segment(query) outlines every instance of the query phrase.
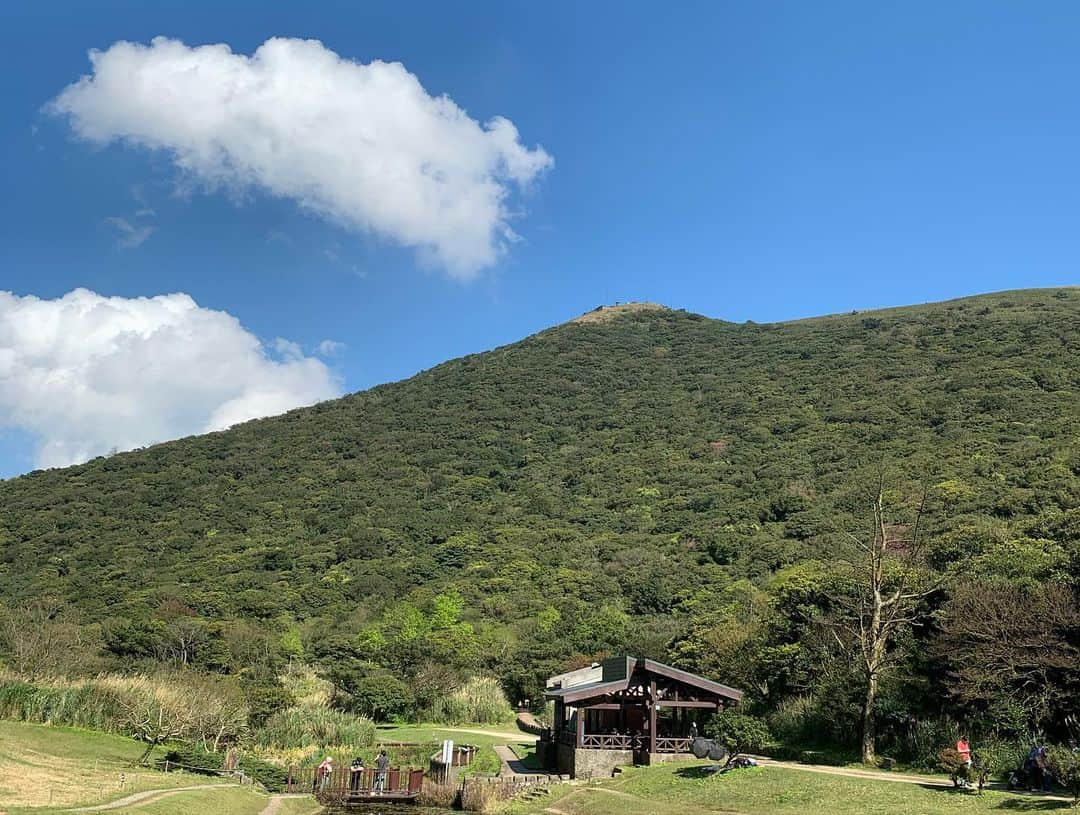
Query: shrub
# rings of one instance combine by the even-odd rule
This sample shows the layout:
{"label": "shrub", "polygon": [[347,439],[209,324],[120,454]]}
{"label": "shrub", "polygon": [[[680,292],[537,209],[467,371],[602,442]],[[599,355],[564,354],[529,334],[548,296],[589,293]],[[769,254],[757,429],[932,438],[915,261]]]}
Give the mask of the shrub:
{"label": "shrub", "polygon": [[757,717],[731,710],[715,714],[705,725],[705,734],[727,749],[729,758],[733,759],[741,753],[760,752],[768,748],[772,741],[772,737],[764,721]]}
{"label": "shrub", "polygon": [[451,809],[457,801],[459,790],[457,784],[436,784],[431,779],[425,778],[417,803],[425,807]]}
{"label": "shrub", "polygon": [[277,681],[271,682],[245,682],[243,688],[244,694],[249,710],[249,724],[254,730],[262,727],[276,712],[287,709],[296,705],[297,701],[281,683]]}
{"label": "shrub", "polygon": [[475,779],[471,779],[462,784],[460,795],[460,801],[462,810],[476,812],[488,812],[500,799],[500,789],[494,784]]}
{"label": "shrub", "polygon": [[1049,748],[1047,754],[1047,766],[1056,781],[1070,791],[1075,801],[1080,802],[1080,753],[1065,747],[1055,746]]}
{"label": "shrub", "polygon": [[1017,768],[1022,766],[1027,754],[1027,750],[1022,744],[1004,741],[989,741],[976,747],[974,754],[994,777],[1005,779]]}
{"label": "shrub", "polygon": [[822,719],[814,698],[808,695],[803,695],[782,700],[767,717],[767,724],[770,731],[778,741],[790,745],[818,743],[824,732]]}
{"label": "shrub", "polygon": [[[223,753],[210,751],[201,748],[188,746],[175,746],[169,750],[159,764],[163,769],[166,764],[179,766],[189,772],[214,775],[223,769],[225,757]],[[254,755],[241,754],[237,768],[273,793],[285,790],[287,779],[287,770]]]}
{"label": "shrub", "polygon": [[436,698],[428,711],[424,711],[423,717],[435,723],[450,724],[472,723],[497,724],[513,720],[514,713],[499,682],[493,678],[483,677],[474,677],[457,690],[448,695]]}
{"label": "shrub", "polygon": [[954,777],[966,777],[966,758],[958,751],[952,748],[943,749],[939,754],[939,764],[942,770],[947,774]]}
{"label": "shrub", "polygon": [[287,750],[297,748],[336,746],[360,747],[369,746],[375,742],[375,724],[368,718],[326,708],[303,706],[290,708],[272,715],[255,735],[255,743],[261,747]]}

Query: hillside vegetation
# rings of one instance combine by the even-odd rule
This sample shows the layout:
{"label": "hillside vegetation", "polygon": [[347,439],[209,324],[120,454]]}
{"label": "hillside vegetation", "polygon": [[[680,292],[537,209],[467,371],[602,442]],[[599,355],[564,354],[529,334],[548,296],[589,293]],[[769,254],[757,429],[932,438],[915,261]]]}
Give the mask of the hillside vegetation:
{"label": "hillside vegetation", "polygon": [[[939,737],[912,727],[946,728],[953,717],[978,717],[996,734],[1060,728],[1076,704],[1075,601],[1080,555],[1080,289],[1006,292],[943,303],[766,325],[729,323],[662,308],[629,308],[557,327],[510,346],[448,362],[411,379],[221,432],[0,482],[0,589],[16,616],[44,603],[54,641],[79,642],[63,659],[8,645],[7,665],[16,671],[124,669],[155,661],[243,677],[255,707],[276,705],[272,680],[290,657],[319,665],[334,683],[337,703],[380,718],[434,708],[435,700],[471,676],[495,675],[514,699],[538,697],[543,676],[600,655],[626,650],[675,662],[739,686],[792,739],[827,732],[840,743],[850,740],[859,702],[846,689],[851,660],[835,652],[819,623],[836,610],[834,579],[847,535],[867,528],[866,488],[887,468],[888,502],[905,518],[926,484],[928,567],[950,580],[925,599],[911,633],[891,643],[897,666],[877,708],[885,735],[914,753]],[[942,648],[965,601],[985,609],[980,590],[1038,611],[1060,647],[1034,677],[997,669],[1001,683],[957,699],[950,688],[968,664],[961,648]],[[1040,689],[1011,703],[1015,686]]]}

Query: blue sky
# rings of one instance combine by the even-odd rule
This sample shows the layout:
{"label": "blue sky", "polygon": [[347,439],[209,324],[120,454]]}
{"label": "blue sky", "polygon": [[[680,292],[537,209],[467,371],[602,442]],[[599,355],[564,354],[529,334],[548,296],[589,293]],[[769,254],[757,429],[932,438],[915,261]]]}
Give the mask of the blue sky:
{"label": "blue sky", "polygon": [[[505,344],[606,302],[647,299],[725,319],[766,321],[941,299],[997,289],[1077,284],[1080,118],[1074,92],[1080,69],[1080,7],[1069,3],[978,2],[877,4],[859,2],[555,3],[203,3],[37,3],[3,11],[0,86],[3,92],[0,290],[54,301],[79,286],[108,297],[133,298],[184,292],[203,308],[226,312],[266,344],[283,337],[326,366],[343,392],[398,379],[449,358]],[[192,46],[221,43],[246,56],[271,37],[314,38],[345,59],[400,61],[433,97],[444,94],[480,124],[500,115],[514,122],[525,150],[541,147],[555,162],[523,186],[508,185],[508,222],[518,237],[498,261],[461,277],[386,238],[315,212],[258,184],[216,190],[185,183],[168,151],[86,141],[67,119],[42,108],[91,68],[86,52],[127,40],[146,44],[160,34]],[[41,464],[44,429],[0,404],[0,477]],[[137,246],[123,247],[120,220],[148,232]],[[325,339],[344,345],[319,358],[314,348]]]}

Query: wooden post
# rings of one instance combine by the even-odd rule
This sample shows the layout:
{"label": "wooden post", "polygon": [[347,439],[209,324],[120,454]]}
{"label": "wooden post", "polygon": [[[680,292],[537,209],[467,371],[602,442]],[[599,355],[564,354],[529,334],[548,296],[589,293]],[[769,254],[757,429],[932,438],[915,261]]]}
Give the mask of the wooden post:
{"label": "wooden post", "polygon": [[651,755],[656,753],[656,742],[657,714],[656,699],[657,691],[655,679],[650,682],[650,714],[649,751]]}
{"label": "wooden post", "polygon": [[578,708],[576,712],[577,718],[577,747],[583,747],[584,725],[584,709]]}

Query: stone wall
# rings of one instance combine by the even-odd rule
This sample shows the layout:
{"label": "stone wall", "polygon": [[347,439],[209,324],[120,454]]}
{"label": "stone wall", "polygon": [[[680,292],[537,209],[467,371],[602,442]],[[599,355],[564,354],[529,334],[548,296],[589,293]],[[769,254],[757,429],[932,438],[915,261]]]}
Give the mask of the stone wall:
{"label": "stone wall", "polygon": [[646,763],[653,765],[676,761],[683,761],[694,760],[695,756],[691,753],[650,753],[646,754]]}
{"label": "stone wall", "polygon": [[579,779],[610,777],[616,767],[632,765],[634,761],[634,754],[631,750],[582,749],[558,743],[556,761],[558,772]]}

